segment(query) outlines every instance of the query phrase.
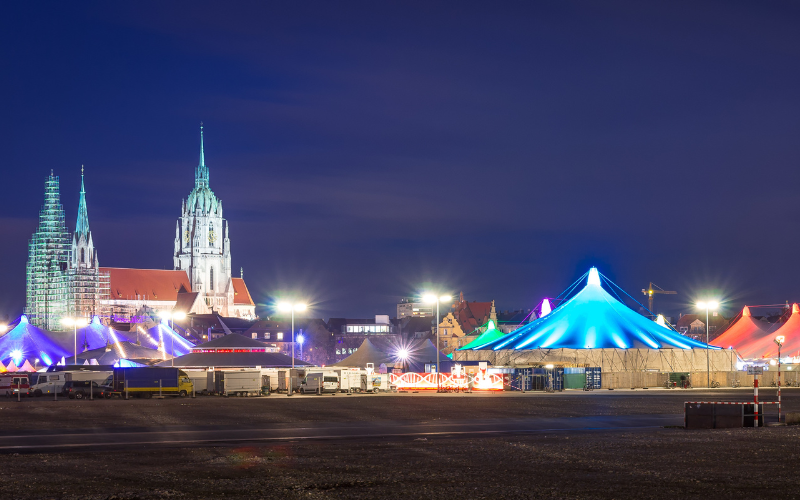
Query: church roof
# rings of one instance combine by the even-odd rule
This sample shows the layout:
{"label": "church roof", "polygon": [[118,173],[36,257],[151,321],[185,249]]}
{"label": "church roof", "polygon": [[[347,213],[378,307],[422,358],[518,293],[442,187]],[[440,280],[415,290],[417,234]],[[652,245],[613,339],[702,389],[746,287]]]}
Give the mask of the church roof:
{"label": "church roof", "polygon": [[182,285],[188,291],[192,290],[187,272],[183,270],[165,270],[121,268],[100,268],[100,273],[108,273],[110,277],[110,296],[112,300],[119,299],[135,299],[139,297],[143,299],[163,301],[176,301],[178,297],[178,292]]}
{"label": "church roof", "polygon": [[236,278],[232,278],[232,282],[234,290],[234,304],[243,305],[255,305],[252,299],[248,289],[243,279],[244,278]]}
{"label": "church roof", "polygon": [[88,215],[85,196],[83,165],[81,171],[81,188],[79,202],[78,213],[75,233],[76,237],[83,236],[87,238],[90,231],[89,226]]}

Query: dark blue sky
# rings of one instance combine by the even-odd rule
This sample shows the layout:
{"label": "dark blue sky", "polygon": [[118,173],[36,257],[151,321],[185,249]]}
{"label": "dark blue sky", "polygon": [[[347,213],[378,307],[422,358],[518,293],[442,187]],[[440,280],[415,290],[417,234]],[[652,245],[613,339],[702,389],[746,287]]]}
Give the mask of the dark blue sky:
{"label": "dark blue sky", "polygon": [[211,187],[222,200],[231,231],[233,268],[244,267],[247,284],[257,301],[292,292],[314,303],[318,317],[395,314],[394,302],[428,282],[475,300],[496,300],[501,309],[532,307],[544,296],[555,296],[593,264],[633,295],[651,281],[680,294],[657,309],[676,314],[710,289],[729,300],[730,307],[800,300],[796,262],[800,239],[797,227],[800,142],[800,6],[789,2],[460,2],[213,2],[4,3],[0,8],[1,108],[0,145],[3,178],[0,313],[15,315],[24,307],[26,244],[36,226],[44,179],[52,168],[60,177],[69,227],[74,230],[81,164],[85,164],[89,219],[102,266],[169,268],[179,204],[192,187],[198,156],[198,124],[204,120]]}

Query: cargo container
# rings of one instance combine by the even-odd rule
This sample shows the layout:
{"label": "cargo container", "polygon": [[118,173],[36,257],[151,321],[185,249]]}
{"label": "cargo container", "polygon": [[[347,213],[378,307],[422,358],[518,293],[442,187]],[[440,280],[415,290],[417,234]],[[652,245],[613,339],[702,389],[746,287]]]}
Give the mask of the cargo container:
{"label": "cargo container", "polygon": [[242,396],[257,396],[261,393],[262,381],[261,369],[243,369],[241,370],[219,370],[214,372],[215,386],[215,393],[220,395],[227,396],[233,395]]}
{"label": "cargo container", "polygon": [[178,368],[170,367],[137,367],[133,368],[114,368],[112,386],[114,395],[122,396],[126,394],[138,397],[149,397],[161,395],[170,395],[184,397],[192,393],[193,387],[192,381],[184,371]]}

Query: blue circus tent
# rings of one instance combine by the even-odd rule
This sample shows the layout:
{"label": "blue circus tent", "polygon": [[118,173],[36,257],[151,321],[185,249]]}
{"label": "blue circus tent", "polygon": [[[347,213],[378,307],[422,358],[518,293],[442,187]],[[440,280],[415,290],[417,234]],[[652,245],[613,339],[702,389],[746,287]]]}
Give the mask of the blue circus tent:
{"label": "blue circus tent", "polygon": [[109,326],[104,326],[100,321],[98,317],[94,316],[88,325],[77,330],[78,353],[82,352],[102,348],[108,345],[120,342],[129,341],[129,333],[115,330]]}
{"label": "blue circus tent", "polygon": [[147,344],[155,344],[155,348],[175,357],[182,356],[191,353],[192,349],[195,345],[180,335],[170,328],[169,323],[166,319],[162,319],[157,325],[147,330],[146,335],[146,340],[141,342],[143,346],[154,347]]}
{"label": "blue circus tent", "polygon": [[42,365],[53,365],[63,357],[72,355],[72,351],[64,346],[68,337],[64,334],[62,338],[54,339],[61,334],[44,331],[30,324],[26,316],[22,315],[16,325],[0,338],[0,361],[7,365],[12,359],[17,366],[21,366],[28,359],[32,364],[37,358]]}
{"label": "blue circus tent", "polygon": [[485,344],[472,346],[473,350],[490,349],[494,350],[515,349],[547,349],[640,348],[652,349],[673,348],[681,349],[706,348],[706,344],[690,339],[635,312],[607,292],[602,286],[599,272],[593,267],[589,272],[585,287],[548,314],[500,338]]}

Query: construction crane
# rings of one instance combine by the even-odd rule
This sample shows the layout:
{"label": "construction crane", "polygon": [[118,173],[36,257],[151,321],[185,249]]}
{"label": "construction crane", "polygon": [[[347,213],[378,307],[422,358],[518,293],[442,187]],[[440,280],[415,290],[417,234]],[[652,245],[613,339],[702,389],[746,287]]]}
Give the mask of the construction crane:
{"label": "construction crane", "polygon": [[675,291],[668,291],[664,290],[660,287],[651,282],[650,281],[648,289],[642,289],[643,294],[648,297],[648,308],[652,314],[656,315],[653,309],[654,295],[659,294],[674,295],[678,293]]}

